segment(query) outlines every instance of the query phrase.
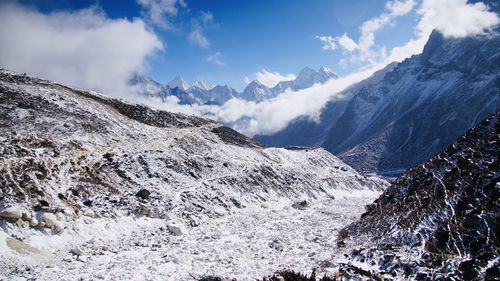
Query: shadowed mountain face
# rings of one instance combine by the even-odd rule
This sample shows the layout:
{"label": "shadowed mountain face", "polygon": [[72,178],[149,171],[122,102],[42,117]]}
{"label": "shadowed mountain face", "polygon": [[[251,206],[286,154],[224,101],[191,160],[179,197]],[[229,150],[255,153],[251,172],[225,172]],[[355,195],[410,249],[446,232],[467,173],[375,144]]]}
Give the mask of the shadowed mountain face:
{"label": "shadowed mountain face", "polygon": [[[498,155],[500,148],[500,111],[476,126],[443,151],[424,164],[411,170],[399,178],[372,204],[367,206],[367,212],[362,215],[361,219],[342,230],[339,239],[359,244],[363,240],[367,246],[385,250],[401,247],[413,248],[425,260],[419,271],[414,264],[416,272],[422,271],[426,266],[428,270],[443,271],[446,266],[446,259],[454,260],[447,263],[453,269],[444,272],[449,275],[453,272],[460,280],[483,279],[487,274],[495,274],[494,267],[498,268],[498,258],[500,254],[500,206],[499,202],[500,192],[500,171]],[[359,252],[353,257],[359,259]]]}
{"label": "shadowed mountain face", "polygon": [[499,108],[500,82],[500,36],[492,38],[488,36],[460,39],[445,39],[439,32],[433,32],[422,54],[406,60],[385,75],[384,79],[379,83],[362,89],[350,102],[342,116],[332,128],[324,144],[327,149],[362,171],[369,171],[381,173],[400,173],[427,160],[445,147],[478,122]]}
{"label": "shadowed mountain face", "polygon": [[500,81],[500,36],[495,34],[459,39],[445,38],[438,32],[433,32],[428,41],[422,54],[414,56],[396,65],[392,65],[348,90],[345,101],[329,103],[323,110],[319,124],[305,119],[298,119],[283,130],[270,136],[256,136],[257,140],[269,145],[284,146],[293,145],[316,146],[321,145],[360,171],[384,174],[401,174],[406,170],[428,160],[485,117],[499,109]]}

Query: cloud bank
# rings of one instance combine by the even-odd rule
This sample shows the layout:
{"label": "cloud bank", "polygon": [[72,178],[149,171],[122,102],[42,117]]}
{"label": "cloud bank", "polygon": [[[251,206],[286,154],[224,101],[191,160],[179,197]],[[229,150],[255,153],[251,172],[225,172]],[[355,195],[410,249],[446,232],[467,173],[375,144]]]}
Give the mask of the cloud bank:
{"label": "cloud bank", "polygon": [[9,2],[0,3],[0,67],[20,72],[24,72],[71,85],[83,88],[96,90],[115,95],[122,95],[127,89],[126,83],[131,73],[144,69],[146,57],[165,47],[155,34],[147,30],[143,21],[139,19],[131,21],[124,19],[111,20],[106,17],[102,11],[95,7],[72,12],[59,12],[46,14]]}

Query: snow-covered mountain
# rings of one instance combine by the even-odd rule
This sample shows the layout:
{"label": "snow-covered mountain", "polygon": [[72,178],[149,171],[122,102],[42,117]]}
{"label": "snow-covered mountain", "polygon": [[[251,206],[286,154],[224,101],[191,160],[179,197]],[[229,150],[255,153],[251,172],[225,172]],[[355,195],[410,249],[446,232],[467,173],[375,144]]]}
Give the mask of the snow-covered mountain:
{"label": "snow-covered mountain", "polygon": [[239,98],[250,101],[260,102],[267,99],[274,97],[275,97],[275,93],[269,88],[264,85],[258,81],[255,80],[253,81],[247,85],[243,92],[239,95]]}
{"label": "snow-covered mountain", "polygon": [[260,102],[268,99],[273,98],[287,90],[295,91],[311,87],[315,84],[322,84],[331,79],[337,78],[337,75],[327,67],[322,67],[317,71],[307,67],[302,69],[294,80],[286,81],[282,81],[272,88],[269,88],[258,81],[255,80],[248,84],[244,90],[239,96],[242,99],[250,101]]}
{"label": "snow-covered mountain", "polygon": [[345,99],[329,102],[322,111],[319,118],[319,122],[315,122],[306,117],[299,118],[291,122],[286,128],[271,135],[257,135],[253,138],[267,145],[277,147],[297,146],[312,147],[320,147],[324,142],[327,137],[329,132],[332,127],[341,116],[348,104],[351,98],[359,92],[364,87],[377,83],[382,80],[386,73],[392,70],[398,63],[392,63],[383,69],[375,73],[369,78],[347,89],[343,94]]}
{"label": "snow-covered mountain", "polygon": [[[64,279],[70,276],[86,279],[144,279],[142,268],[157,272],[152,278],[182,280],[210,273],[251,280],[274,271],[277,266],[295,266],[303,270],[310,270],[326,258],[319,254],[307,260],[299,261],[309,252],[336,248],[331,236],[361,213],[362,205],[376,197],[388,183],[377,178],[363,176],[323,149],[293,149],[267,148],[233,130],[211,120],[161,111],[61,85],[56,83],[2,70],[0,74],[0,218],[0,275],[10,279],[15,278]],[[292,255],[284,254],[283,248],[296,253]]]}
{"label": "snow-covered mountain", "polygon": [[195,81],[191,87],[182,77],[178,76],[166,85],[157,82],[150,78],[136,74],[129,81],[130,85],[136,89],[138,94],[146,97],[161,98],[162,102],[169,96],[174,96],[178,98],[180,104],[221,104],[234,97],[238,97],[239,93],[235,90],[227,85],[223,86],[217,85],[208,85],[201,81]]}
{"label": "snow-covered mountain", "polygon": [[176,76],[167,84],[170,88],[175,89],[173,88],[178,88],[184,91],[187,91],[190,87],[188,83],[180,76]]}
{"label": "snow-covered mountain", "polygon": [[438,32],[432,32],[422,54],[405,60],[385,75],[379,83],[363,88],[350,102],[343,114],[332,128],[323,146],[349,163],[365,171],[375,171],[379,173],[400,173],[411,167],[421,164],[443,149],[478,122],[500,108],[500,87],[498,82],[500,78],[500,35],[494,34],[459,39],[445,38]]}
{"label": "snow-covered mountain", "polygon": [[500,275],[499,271],[500,239],[500,226],[499,222],[500,210],[499,198],[500,194],[500,170],[498,154],[500,146],[500,111],[480,123],[443,151],[422,165],[412,169],[398,179],[373,203],[367,206],[366,211],[360,219],[341,231],[339,237],[339,244],[356,247],[351,256],[352,261],[365,268],[375,268],[380,280],[387,278],[414,280],[497,280]]}
{"label": "snow-covered mountain", "polygon": [[208,91],[215,87],[215,85],[208,85],[201,81],[197,80],[193,83],[193,84],[189,90],[191,91],[196,88],[197,89]]}
{"label": "snow-covered mountain", "polygon": [[317,71],[307,67],[301,70],[295,79],[291,81],[284,81],[280,82],[272,89],[273,93],[277,94],[283,92],[288,89],[295,91],[311,87],[315,84],[322,84],[331,79],[335,79],[339,77],[329,68],[323,66]]}
{"label": "snow-covered mountain", "polygon": [[498,82],[500,78],[500,36],[496,33],[460,39],[444,38],[440,33],[435,31],[431,35],[422,54],[414,56],[396,65],[391,65],[376,75],[349,89],[347,104],[335,102],[329,104],[323,110],[320,123],[314,124],[309,121],[298,119],[280,132],[270,136],[258,136],[255,138],[266,144],[285,146],[290,145],[320,145],[361,171],[391,174],[398,174],[429,159],[478,122],[500,107],[500,87]]}
{"label": "snow-covered mountain", "polygon": [[166,85],[157,82],[150,78],[135,74],[129,81],[132,86],[136,87],[140,95],[151,97],[160,97],[163,101],[169,95],[174,95],[179,98],[181,104],[214,104],[218,105],[223,104],[231,98],[238,98],[250,101],[260,102],[267,99],[273,98],[287,90],[292,90],[294,91],[310,87],[315,84],[321,84],[330,79],[338,77],[328,68],[322,67],[317,71],[307,67],[299,73],[295,80],[279,82],[275,87],[269,88],[255,80],[248,84],[244,90],[240,93],[228,86],[214,85],[208,85],[201,81],[195,81],[191,87],[181,76],[177,76]]}

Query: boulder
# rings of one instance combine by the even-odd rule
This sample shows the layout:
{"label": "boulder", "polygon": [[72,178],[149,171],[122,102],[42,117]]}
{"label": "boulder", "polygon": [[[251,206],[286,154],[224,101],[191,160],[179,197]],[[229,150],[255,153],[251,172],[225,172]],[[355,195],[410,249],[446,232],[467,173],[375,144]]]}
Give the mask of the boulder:
{"label": "boulder", "polygon": [[28,244],[17,239],[11,238],[7,238],[6,241],[7,246],[13,250],[14,250],[19,253],[26,254],[36,254],[41,252],[37,249],[33,247]]}
{"label": "boulder", "polygon": [[168,225],[167,228],[170,233],[175,236],[181,236],[182,234],[182,232],[180,228],[176,226],[170,225]]}
{"label": "boulder", "polygon": [[274,240],[268,244],[269,247],[277,251],[283,251],[284,248],[282,244],[279,240]]}
{"label": "boulder", "polygon": [[53,236],[54,235],[62,233],[64,229],[59,223],[54,224],[51,228]]}
{"label": "boulder", "polygon": [[32,218],[29,223],[30,223],[31,228],[32,227],[34,227],[38,226],[39,222],[35,217],[32,217]]}
{"label": "boulder", "polygon": [[22,218],[23,214],[23,210],[20,208],[16,206],[7,206],[9,207],[5,207],[0,210],[0,218],[4,219],[10,222],[14,222]]}
{"label": "boulder", "polygon": [[143,189],[139,190],[136,194],[136,196],[144,200],[148,200],[150,198],[150,194],[151,194],[149,190],[145,189]]}
{"label": "boulder", "polygon": [[83,251],[78,247],[74,247],[76,248],[72,248],[70,251],[70,253],[77,256],[81,256],[83,255]]}
{"label": "boulder", "polygon": [[302,201],[293,203],[291,207],[299,210],[303,210],[307,209],[307,208],[309,205],[307,201],[305,200]]}
{"label": "boulder", "polygon": [[44,226],[48,228],[51,228],[56,224],[57,220],[56,216],[54,214],[50,213],[43,213],[40,217],[40,222],[44,223]]}

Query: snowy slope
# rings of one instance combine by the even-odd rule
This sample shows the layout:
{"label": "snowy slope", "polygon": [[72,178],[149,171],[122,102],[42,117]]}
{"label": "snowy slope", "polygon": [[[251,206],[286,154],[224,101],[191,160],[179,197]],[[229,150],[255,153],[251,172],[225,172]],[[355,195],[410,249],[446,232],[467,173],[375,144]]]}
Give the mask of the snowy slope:
{"label": "snowy slope", "polygon": [[176,88],[178,88],[184,91],[187,91],[190,87],[188,83],[180,76],[175,76],[168,84],[168,86],[173,89]]}
{"label": "snowy slope", "polygon": [[499,198],[500,192],[500,172],[498,155],[500,136],[500,110],[497,113],[478,124],[446,149],[427,162],[411,170],[396,180],[374,203],[367,206],[367,212],[362,215],[360,219],[341,231],[340,239],[353,244],[362,249],[354,252],[353,258],[367,264],[379,258],[386,261],[378,264],[380,273],[384,272],[388,275],[395,271],[405,275],[405,278],[425,280],[427,277],[434,281],[440,275],[443,279],[452,278],[456,280],[496,280],[500,275],[498,271],[500,252],[499,222],[500,210]]}
{"label": "snowy slope", "polygon": [[[297,263],[299,258],[326,243],[333,247],[326,239],[361,212],[361,205],[375,197],[386,185],[386,181],[362,176],[323,149],[293,150],[266,148],[236,132],[210,120],[160,111],[60,85],[55,83],[1,70],[0,75],[0,182],[2,186],[0,197],[0,274],[9,278],[37,276],[40,280],[65,279],[77,273],[87,278],[144,278],[144,272],[133,269],[136,264],[157,269],[159,279],[164,275],[176,280],[188,280],[190,273],[224,272],[235,276],[256,278],[278,267]],[[321,224],[310,226],[305,219],[314,215],[313,210],[323,210],[315,219],[330,225],[324,229]],[[324,257],[318,256],[300,263],[303,270],[309,270]],[[296,255],[289,256],[275,249],[278,242],[285,247],[293,247]],[[291,208],[292,202],[307,200],[308,211]],[[245,268],[254,255],[267,257],[253,263],[253,267]],[[254,250],[248,252],[248,245],[255,245]],[[273,242],[279,238],[294,240]],[[284,219],[289,220],[280,228]]]}
{"label": "snowy slope", "polygon": [[481,120],[498,109],[500,105],[500,87],[498,83],[500,76],[500,37],[494,34],[460,39],[446,39],[438,32],[433,32],[422,53],[405,60],[385,75],[384,79],[378,83],[361,89],[357,95],[352,99],[342,115],[332,127],[323,145],[327,149],[362,171],[384,173],[400,173],[429,159]]}

